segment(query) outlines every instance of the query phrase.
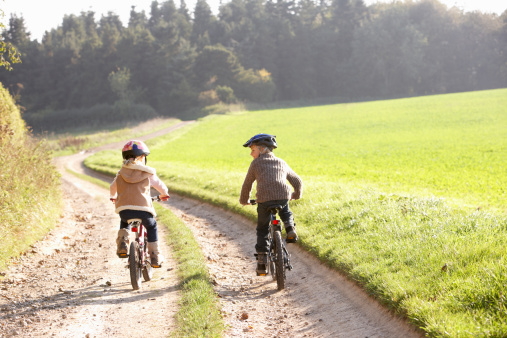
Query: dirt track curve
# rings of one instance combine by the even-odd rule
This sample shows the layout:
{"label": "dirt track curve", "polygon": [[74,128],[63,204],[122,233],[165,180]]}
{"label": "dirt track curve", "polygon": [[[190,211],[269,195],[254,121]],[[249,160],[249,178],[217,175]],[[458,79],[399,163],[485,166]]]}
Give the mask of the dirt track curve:
{"label": "dirt track curve", "polygon": [[[59,158],[56,163],[62,175],[62,186],[65,202],[65,213],[59,225],[29,252],[12,263],[0,285],[0,337],[167,337],[174,325],[173,316],[177,310],[179,294],[174,262],[167,244],[161,245],[167,261],[163,268],[156,270],[152,281],[144,283],[141,290],[133,291],[130,285],[126,261],[115,257],[115,242],[119,221],[109,200],[108,191],[69,174],[65,168],[102,178],[84,167],[82,161],[94,151],[122,146],[124,142],[93,149],[85,153]],[[288,273],[288,287],[283,291],[276,291],[276,283],[269,277],[255,277],[254,244],[254,224],[244,218],[201,202],[173,195],[165,205],[181,218],[193,231],[203,250],[228,327],[225,337],[422,337],[421,333],[387,311],[339,273],[330,270],[293,244],[288,245],[294,269]],[[151,135],[144,136],[144,140],[173,130],[187,123],[182,123]],[[159,226],[160,238],[164,238],[165,229]],[[150,325],[138,325],[143,319],[148,319]]]}

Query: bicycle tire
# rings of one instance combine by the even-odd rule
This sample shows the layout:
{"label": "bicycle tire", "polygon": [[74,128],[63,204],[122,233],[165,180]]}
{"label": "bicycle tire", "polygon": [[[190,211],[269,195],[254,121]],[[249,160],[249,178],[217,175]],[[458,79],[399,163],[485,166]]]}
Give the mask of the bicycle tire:
{"label": "bicycle tire", "polygon": [[276,255],[274,242],[272,238],[272,234],[270,234],[269,237],[270,246],[268,258],[268,264],[269,272],[271,276],[273,281],[276,281],[276,270],[275,259]]}
{"label": "bicycle tire", "polygon": [[283,243],[281,233],[280,231],[275,231],[273,241],[274,239],[275,251],[275,267],[276,265],[275,271],[278,290],[284,290],[286,282],[285,263],[283,248]]}
{"label": "bicycle tire", "polygon": [[[276,281],[276,266],[274,260],[273,261],[270,257],[268,262],[269,266],[269,270],[272,277],[273,281]],[[271,255],[271,257],[274,257],[274,249],[273,252]]]}
{"label": "bicycle tire", "polygon": [[149,281],[152,279],[154,271],[153,266],[152,268],[151,263],[149,260],[149,254],[145,245],[144,250],[144,261],[142,270],[142,274],[144,279],[144,281]]}
{"label": "bicycle tire", "polygon": [[140,290],[142,270],[140,259],[139,250],[139,244],[135,241],[130,244],[129,259],[129,265],[131,284],[134,290]]}

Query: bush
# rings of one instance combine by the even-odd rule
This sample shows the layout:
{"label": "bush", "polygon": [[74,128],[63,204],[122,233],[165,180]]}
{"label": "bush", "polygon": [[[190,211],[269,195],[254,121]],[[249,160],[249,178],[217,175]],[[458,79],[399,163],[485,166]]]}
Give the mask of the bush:
{"label": "bush", "polygon": [[0,139],[3,139],[8,136],[9,139],[15,139],[19,140],[25,137],[26,130],[26,126],[20,115],[19,109],[15,105],[14,101],[6,89],[5,89],[0,82],[0,128],[3,128],[0,132]]}
{"label": "bush", "polygon": [[217,94],[220,101],[227,104],[236,103],[237,101],[236,97],[235,97],[233,89],[227,86],[217,86],[215,89],[216,94]]}
{"label": "bush", "polygon": [[271,77],[271,74],[265,70],[260,70],[256,71],[249,69],[241,72],[236,76],[237,84],[234,89],[237,96],[239,98],[247,101],[259,103],[264,103],[273,102],[275,95],[276,87]]}
{"label": "bush", "polygon": [[61,199],[59,185],[59,176],[52,163],[52,159],[45,142],[36,141],[28,135],[18,109],[5,89],[0,84],[0,95],[2,99],[0,106],[0,162],[4,164],[0,178],[0,231],[4,239],[0,248],[0,268],[5,266],[10,257],[14,256],[24,251],[32,244],[46,234],[49,229],[54,226],[60,215]]}
{"label": "bush", "polygon": [[204,91],[199,94],[198,100],[200,105],[204,107],[205,106],[213,105],[218,103],[219,102],[219,98],[215,90],[207,90],[209,91]]}

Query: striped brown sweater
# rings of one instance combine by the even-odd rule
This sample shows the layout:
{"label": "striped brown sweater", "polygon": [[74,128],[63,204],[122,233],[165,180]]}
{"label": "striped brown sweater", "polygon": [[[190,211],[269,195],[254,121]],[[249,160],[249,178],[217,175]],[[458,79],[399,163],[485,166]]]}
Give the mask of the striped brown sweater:
{"label": "striped brown sweater", "polygon": [[[285,161],[277,157],[272,153],[262,154],[256,159],[252,160],[241,190],[240,199],[240,204],[247,204],[249,199],[252,186],[254,181],[257,181],[257,188],[256,198],[258,203],[274,200],[293,199],[299,199],[302,195],[302,181],[298,175],[293,171]],[[287,182],[287,180],[294,189],[294,193],[291,194],[291,189]]]}

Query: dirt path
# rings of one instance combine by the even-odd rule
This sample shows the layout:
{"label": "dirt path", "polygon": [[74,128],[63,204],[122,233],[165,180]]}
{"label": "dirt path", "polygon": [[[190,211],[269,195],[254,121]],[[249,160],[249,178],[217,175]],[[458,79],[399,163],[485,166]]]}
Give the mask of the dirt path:
{"label": "dirt path", "polygon": [[[67,175],[61,166],[67,211],[61,225],[35,247],[34,251],[21,259],[8,270],[5,282],[0,285],[0,337],[15,335],[30,337],[54,336],[59,337],[119,337],[137,324],[131,313],[136,310],[145,318],[153,318],[152,324],[147,330],[152,338],[166,336],[170,330],[178,298],[177,282],[171,262],[155,272],[154,281],[144,283],[141,291],[132,291],[125,262],[116,257],[114,241],[118,225],[118,218],[107,200],[108,194],[106,190]],[[203,203],[173,195],[166,206],[179,216],[193,231],[203,250],[221,302],[227,327],[226,337],[421,337],[420,333],[389,313],[341,275],[328,269],[294,245],[289,245],[294,269],[288,273],[288,288],[278,293],[271,277],[255,277],[254,244],[254,224],[239,216]],[[74,155],[60,160],[74,171],[90,174],[81,164],[88,153]],[[146,336],[147,332],[138,332],[130,337]],[[169,248],[163,246],[166,257],[170,254]]]}
{"label": "dirt path", "polygon": [[[94,151],[109,148],[122,148],[123,142],[90,150],[89,152],[56,159],[56,164],[62,175],[62,186],[65,210],[59,225],[25,255],[13,262],[7,271],[1,272],[5,277],[0,286],[0,337],[161,337],[167,337],[174,324],[173,315],[177,311],[179,282],[175,274],[175,264],[170,256],[170,251],[165,243],[160,249],[167,259],[162,269],[155,269],[153,281],[143,284],[140,291],[132,291],[126,259],[119,259],[116,255],[116,234],[119,227],[119,218],[109,200],[109,191],[86,181],[80,180],[66,171],[66,167],[78,172],[83,172],[82,160]],[[145,139],[172,131],[189,122],[185,122],[141,138]],[[165,228],[159,226],[159,238],[165,238]],[[148,320],[151,325],[138,325],[141,321]]]}
{"label": "dirt path", "polygon": [[348,337],[421,337],[419,333],[399,319],[394,317],[357,287],[341,275],[327,268],[295,245],[289,244],[288,248],[294,269],[287,273],[288,287],[280,293],[271,277],[256,277],[255,272],[254,248],[255,240],[255,225],[242,217],[204,203],[180,197],[172,197],[169,203],[170,209],[176,214],[192,229],[204,252],[221,301],[226,321],[230,328],[227,332],[228,337]]}

